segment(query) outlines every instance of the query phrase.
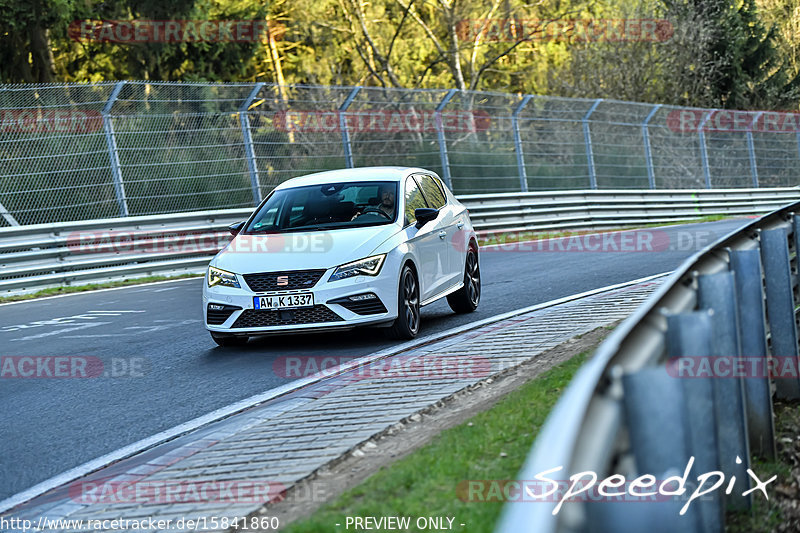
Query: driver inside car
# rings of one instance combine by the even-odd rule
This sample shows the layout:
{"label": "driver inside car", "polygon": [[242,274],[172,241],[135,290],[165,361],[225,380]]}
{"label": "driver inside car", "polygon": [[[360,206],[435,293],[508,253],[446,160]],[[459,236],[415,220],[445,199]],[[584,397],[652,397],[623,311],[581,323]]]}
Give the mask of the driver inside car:
{"label": "driver inside car", "polygon": [[[380,202],[377,208],[383,212],[386,216],[392,220],[394,219],[395,205],[395,193],[393,189],[389,187],[380,187],[379,194]],[[364,213],[368,213],[368,208],[361,211],[357,211],[351,220],[355,219]]]}

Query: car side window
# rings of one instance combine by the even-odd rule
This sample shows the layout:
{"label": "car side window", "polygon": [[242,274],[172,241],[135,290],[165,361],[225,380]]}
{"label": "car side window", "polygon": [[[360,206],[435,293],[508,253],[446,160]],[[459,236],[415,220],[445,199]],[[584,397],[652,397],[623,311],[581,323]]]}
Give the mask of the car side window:
{"label": "car side window", "polygon": [[414,211],[418,208],[424,208],[427,206],[425,198],[413,176],[410,176],[406,179],[404,192],[405,204],[405,216],[404,225],[408,225],[416,222]]}
{"label": "car side window", "polygon": [[429,207],[436,209],[442,208],[446,203],[446,198],[443,192],[432,176],[426,175],[419,175],[417,179],[423,191],[424,195],[428,201]]}

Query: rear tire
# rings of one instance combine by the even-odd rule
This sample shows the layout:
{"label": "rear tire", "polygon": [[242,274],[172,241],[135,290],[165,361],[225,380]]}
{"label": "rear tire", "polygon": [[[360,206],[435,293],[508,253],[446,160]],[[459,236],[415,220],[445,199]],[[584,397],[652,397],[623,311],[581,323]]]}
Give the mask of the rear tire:
{"label": "rear tire", "polygon": [[223,347],[244,346],[248,341],[250,337],[242,336],[238,336],[227,334],[212,332],[210,332],[212,338],[219,346]]}
{"label": "rear tire", "polygon": [[481,288],[480,271],[477,250],[472,246],[469,247],[466,258],[464,281],[464,287],[446,297],[449,305],[453,311],[460,314],[474,312],[477,308],[480,300]]}
{"label": "rear tire", "polygon": [[402,269],[399,281],[398,298],[398,315],[388,332],[392,338],[409,340],[415,338],[419,331],[420,325],[420,307],[419,286],[417,278],[413,270],[410,266],[406,265]]}

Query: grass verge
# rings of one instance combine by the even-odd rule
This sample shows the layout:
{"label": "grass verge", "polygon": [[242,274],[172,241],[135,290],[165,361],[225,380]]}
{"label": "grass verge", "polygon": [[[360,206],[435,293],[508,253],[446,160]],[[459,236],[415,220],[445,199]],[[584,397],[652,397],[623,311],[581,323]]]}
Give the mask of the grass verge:
{"label": "grass verge", "polygon": [[28,300],[44,297],[58,295],[90,291],[95,290],[162,281],[166,281],[197,277],[202,277],[204,274],[184,274],[176,276],[152,276],[100,283],[72,286],[67,286],[44,289],[33,293],[0,297],[0,303]]}
{"label": "grass verge", "polygon": [[769,499],[765,499],[760,491],[753,493],[753,511],[728,512],[726,516],[726,533],[746,533],[766,531],[779,533],[800,531],[800,507],[797,502],[800,498],[800,401],[776,401],[774,407],[777,459],[773,461],[754,460],[751,468],[761,480],[766,480],[775,475],[777,479],[766,486]]}
{"label": "grass verge", "polygon": [[[492,531],[504,504],[497,502],[466,502],[459,499],[457,492],[460,482],[468,480],[501,480],[514,479],[528,454],[535,437],[558,398],[577,370],[593,350],[587,350],[549,370],[506,396],[490,409],[473,417],[467,422],[442,432],[428,444],[406,457],[378,471],[361,484],[338,497],[335,501],[324,506],[309,517],[288,525],[284,530],[296,533],[345,530],[345,516],[421,516],[454,517],[453,528],[468,531]],[[412,520],[411,532],[416,530]]]}

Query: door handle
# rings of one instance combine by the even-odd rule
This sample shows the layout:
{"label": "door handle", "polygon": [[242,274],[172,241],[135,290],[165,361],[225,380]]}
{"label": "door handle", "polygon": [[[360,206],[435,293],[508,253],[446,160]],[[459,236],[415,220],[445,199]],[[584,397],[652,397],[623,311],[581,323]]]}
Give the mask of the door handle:
{"label": "door handle", "polygon": [[440,239],[444,239],[446,236],[446,231],[440,231],[438,235]]}
{"label": "door handle", "polygon": [[465,224],[464,223],[463,221],[459,221],[457,224],[457,227],[459,230],[463,228]]}

